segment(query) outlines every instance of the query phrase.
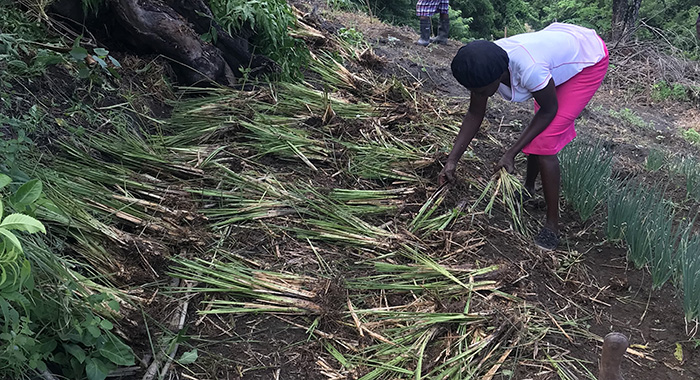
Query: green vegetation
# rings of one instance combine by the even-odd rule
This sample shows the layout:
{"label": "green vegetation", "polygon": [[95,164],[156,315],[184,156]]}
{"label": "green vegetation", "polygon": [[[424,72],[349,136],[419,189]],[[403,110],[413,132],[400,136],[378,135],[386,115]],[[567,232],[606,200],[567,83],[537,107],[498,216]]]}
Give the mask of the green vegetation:
{"label": "green vegetation", "polygon": [[593,145],[585,145],[581,139],[576,139],[560,153],[562,194],[578,213],[583,221],[588,220],[593,214],[598,206],[604,202],[612,169],[612,155],[602,147],[601,141]]}
{"label": "green vegetation", "polygon": [[523,222],[522,207],[524,195],[526,191],[518,179],[503,168],[501,168],[498,172],[494,174],[488,182],[484,186],[480,195],[471,207],[471,211],[476,210],[484,199],[488,199],[488,202],[484,208],[484,212],[490,215],[496,201],[500,198],[499,202],[505,211],[510,217],[514,230],[524,235],[528,234],[527,227]]}
{"label": "green vegetation", "polygon": [[[572,23],[595,29],[598,33],[607,38],[610,32],[613,0],[559,0],[555,1],[535,0],[508,0],[504,1],[486,0],[454,0],[449,2],[452,10],[451,17],[459,25],[466,25],[468,29],[459,29],[452,37],[462,40],[485,38],[501,38],[506,34],[511,35],[541,29],[554,21]],[[700,57],[697,40],[695,36],[695,20],[700,8],[693,0],[672,0],[663,2],[644,1],[639,12],[639,18],[645,22],[636,33],[644,39],[663,39],[668,41],[667,48],[675,47],[694,60]],[[407,0],[396,1],[382,0],[355,0],[358,5],[369,7],[372,13],[389,22],[404,25],[418,26],[415,14],[415,3]],[[676,92],[674,84],[670,89]]]}
{"label": "green vegetation", "polygon": [[609,114],[613,117],[618,119],[626,123],[639,128],[649,129],[653,129],[653,122],[647,122],[638,115],[632,110],[626,107],[616,111],[610,108]]}
{"label": "green vegetation", "polygon": [[[2,238],[0,272],[0,319],[4,322],[0,330],[0,340],[3,348],[0,352],[0,376],[6,378],[26,378],[32,373],[46,372],[48,366],[60,365],[65,376],[72,378],[104,379],[117,366],[134,365],[133,352],[113,332],[112,313],[119,311],[119,304],[115,298],[107,294],[96,292],[95,284],[69,268],[69,261],[52,253],[44,240],[31,237],[25,234],[46,233],[45,226],[31,215],[56,206],[42,194],[42,183],[35,179],[19,186],[7,176],[0,173],[0,190],[4,196],[0,200],[0,234]],[[15,212],[3,217],[3,211],[9,209]],[[16,188],[13,193],[6,190]]]}
{"label": "green vegetation", "polygon": [[271,58],[280,64],[282,68],[283,79],[298,79],[301,74],[300,68],[308,64],[310,58],[308,50],[303,41],[291,36],[287,31],[294,28],[296,24],[296,19],[289,4],[284,0],[257,0],[253,1],[241,0],[209,0],[209,4],[216,20],[220,22],[229,33],[234,33],[244,25],[248,24],[257,32],[253,42],[257,47],[256,51]]}
{"label": "green vegetation", "polygon": [[[586,316],[555,315],[508,292],[518,266],[492,264],[481,256],[483,215],[500,203],[516,231],[527,234],[521,206],[522,187],[516,178],[502,170],[477,190],[434,186],[433,181],[447,141],[452,141],[457,118],[441,109],[428,117],[415,116],[414,110],[441,107],[437,100],[392,78],[381,81],[361,73],[351,73],[344,65],[357,59],[352,51],[366,47],[361,31],[344,27],[326,44],[340,51],[313,51],[289,33],[297,20],[285,1],[211,1],[218,19],[232,31],[248,22],[257,32],[255,43],[283,66],[282,82],[263,79],[244,88],[171,89],[177,96],[162,95],[137,72],[124,70],[110,52],[75,40],[56,41],[66,52],[46,51],[34,43],[48,32],[37,25],[20,21],[26,14],[14,8],[0,15],[0,126],[4,134],[0,148],[0,330],[0,378],[58,377],[101,380],[150,353],[155,371],[165,378],[170,358],[183,366],[203,359],[212,342],[179,354],[176,346],[187,338],[200,343],[206,317],[276,317],[307,332],[305,338],[326,350],[315,358],[329,378],[395,379],[509,378],[532,367],[568,378],[593,378],[586,363],[572,357],[561,342],[588,339]],[[611,155],[599,144],[587,147],[578,140],[562,153],[564,195],[584,220],[590,218],[609,192],[607,238],[626,241],[632,263],[651,270],[654,289],[671,280],[683,287],[686,318],[700,318],[698,236],[689,234],[692,223],[675,223],[679,210],[659,193],[630,181],[611,181]],[[573,1],[548,3],[511,0],[497,4],[486,1],[458,2],[452,11],[455,33],[465,39],[509,25],[509,34],[536,26],[535,19],[567,18],[602,25],[607,13],[594,13],[594,4]],[[138,309],[152,301],[181,312],[179,328]],[[681,166],[668,164],[685,176],[688,193],[698,197],[699,176],[696,163],[688,157]],[[170,117],[155,118],[153,94],[168,98]],[[189,301],[202,319],[183,330]],[[234,319],[220,319],[232,342],[239,343]],[[658,171],[667,159],[650,155],[646,165]],[[414,15],[409,2],[396,1],[392,9]],[[128,80],[153,92],[145,102]],[[138,326],[143,342],[132,342],[131,326]],[[330,0],[332,7],[353,8],[348,1]],[[391,12],[376,1],[369,4],[384,16]],[[163,73],[144,66],[149,80]],[[627,108],[619,116],[637,122]],[[165,286],[168,274],[181,285]],[[61,81],[46,88],[39,86],[58,77]],[[82,2],[95,10],[99,0]],[[476,211],[487,197],[485,212]],[[142,351],[135,354],[125,341]],[[71,91],[56,91],[71,84]]]}
{"label": "green vegetation", "polygon": [[683,292],[683,302],[685,314],[687,320],[696,320],[700,319],[700,293],[700,235],[696,235],[691,239],[685,241],[681,251],[680,268],[682,281],[681,281]]}
{"label": "green vegetation", "polygon": [[650,149],[650,150],[645,161],[645,165],[646,169],[652,172],[660,170],[666,163],[667,159],[666,155],[663,151],[655,149]]}
{"label": "green vegetation", "polygon": [[682,137],[687,141],[693,144],[697,144],[700,145],[700,133],[696,130],[691,128],[682,132]]}
{"label": "green vegetation", "polygon": [[687,87],[679,83],[670,84],[665,81],[661,81],[652,85],[652,89],[651,98],[655,101],[663,101],[671,99],[677,101],[687,101],[690,99],[688,94],[689,90]]}

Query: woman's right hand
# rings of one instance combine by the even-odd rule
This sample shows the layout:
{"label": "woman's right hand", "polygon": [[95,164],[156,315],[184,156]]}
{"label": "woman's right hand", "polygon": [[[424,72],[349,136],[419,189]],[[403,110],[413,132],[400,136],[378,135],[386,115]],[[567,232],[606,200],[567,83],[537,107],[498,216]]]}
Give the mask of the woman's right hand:
{"label": "woman's right hand", "polygon": [[438,185],[444,185],[445,183],[449,183],[453,182],[455,178],[456,165],[457,164],[451,161],[447,161],[445,165],[439,175],[438,180]]}

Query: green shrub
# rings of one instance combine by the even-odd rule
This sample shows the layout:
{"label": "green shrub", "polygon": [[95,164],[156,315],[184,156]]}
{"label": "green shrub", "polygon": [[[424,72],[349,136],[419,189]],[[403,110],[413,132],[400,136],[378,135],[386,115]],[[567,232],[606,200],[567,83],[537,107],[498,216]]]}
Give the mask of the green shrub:
{"label": "green shrub", "polygon": [[[83,283],[79,282],[80,275],[71,271],[41,239],[31,238],[27,235],[46,231],[42,223],[31,216],[37,208],[51,203],[42,194],[42,184],[36,179],[19,186],[15,191],[6,191],[13,185],[10,177],[0,173],[0,190],[4,196],[0,200],[0,378],[22,379],[46,371],[50,363],[53,371],[66,378],[76,379],[103,380],[116,367],[133,365],[135,361],[132,351],[112,332],[113,324],[102,316],[118,310],[118,303],[106,295],[92,292]],[[14,212],[3,217],[6,208],[2,205],[8,206]]]}
{"label": "green shrub", "polygon": [[667,82],[662,80],[652,86],[651,98],[655,101],[664,101],[670,99],[678,101],[689,101],[688,88],[680,83],[676,83],[671,86]]}
{"label": "green shrub", "polygon": [[210,0],[209,4],[216,19],[229,33],[234,33],[244,25],[248,24],[257,32],[252,42],[256,47],[256,52],[264,54],[274,60],[281,66],[283,78],[288,79],[301,77],[299,69],[307,64],[310,58],[309,52],[304,42],[289,35],[288,30],[294,28],[296,24],[296,19],[288,3],[284,0]]}
{"label": "green shrub", "polygon": [[356,47],[363,47],[366,43],[364,35],[359,31],[354,28],[346,28],[344,27],[339,29],[337,33],[340,38],[345,42],[350,45]]}
{"label": "green shrub", "polygon": [[565,198],[579,214],[583,221],[587,220],[604,200],[611,172],[612,155],[603,148],[600,142],[593,145],[587,145],[578,139],[569,144],[560,154],[561,169],[562,193]]}

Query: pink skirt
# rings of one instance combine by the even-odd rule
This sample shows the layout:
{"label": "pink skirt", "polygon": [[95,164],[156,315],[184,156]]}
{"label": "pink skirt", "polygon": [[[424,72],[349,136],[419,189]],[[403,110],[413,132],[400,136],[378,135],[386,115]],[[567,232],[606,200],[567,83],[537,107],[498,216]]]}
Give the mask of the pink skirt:
{"label": "pink skirt", "polygon": [[[601,84],[606,74],[609,63],[609,58],[607,48],[603,42],[605,49],[605,57],[594,65],[586,68],[564,83],[556,87],[558,106],[557,114],[548,127],[523,148],[522,153],[540,155],[555,155],[576,137],[575,120],[587,105]],[[540,109],[539,105],[535,100],[535,113]]]}

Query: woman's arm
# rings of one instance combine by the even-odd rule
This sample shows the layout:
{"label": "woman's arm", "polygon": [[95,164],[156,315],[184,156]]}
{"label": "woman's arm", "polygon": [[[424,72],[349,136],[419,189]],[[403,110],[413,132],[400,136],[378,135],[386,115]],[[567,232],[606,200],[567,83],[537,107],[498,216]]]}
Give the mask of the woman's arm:
{"label": "woman's arm", "polygon": [[464,116],[460,130],[455,140],[454,146],[449,155],[445,166],[441,172],[438,179],[441,185],[447,182],[451,182],[454,178],[456,166],[468,146],[478,131],[483,120],[485,114],[488,96],[483,95],[472,92],[471,95],[469,108],[467,114]]}
{"label": "woman's arm", "polygon": [[558,108],[558,103],[556,93],[556,88],[551,78],[546,87],[539,91],[533,92],[533,96],[541,108],[537,111],[529,125],[527,126],[518,139],[510,149],[508,149],[497,165],[504,168],[509,172],[514,171],[514,158],[522,149],[547,128],[557,114]]}

